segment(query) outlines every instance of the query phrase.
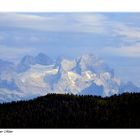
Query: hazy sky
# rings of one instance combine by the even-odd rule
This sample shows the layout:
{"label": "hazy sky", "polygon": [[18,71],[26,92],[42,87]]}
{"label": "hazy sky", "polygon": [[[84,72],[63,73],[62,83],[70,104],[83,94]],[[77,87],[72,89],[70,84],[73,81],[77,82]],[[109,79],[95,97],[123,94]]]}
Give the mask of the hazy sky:
{"label": "hazy sky", "polygon": [[0,58],[7,59],[12,61],[21,59],[22,56],[28,54],[34,55],[39,52],[43,52],[47,54],[51,57],[56,57],[60,55],[64,55],[68,57],[73,57],[78,56],[85,53],[92,53],[103,59],[107,63],[115,70],[115,74],[120,77],[124,80],[131,81],[140,86],[140,13],[0,13]]}

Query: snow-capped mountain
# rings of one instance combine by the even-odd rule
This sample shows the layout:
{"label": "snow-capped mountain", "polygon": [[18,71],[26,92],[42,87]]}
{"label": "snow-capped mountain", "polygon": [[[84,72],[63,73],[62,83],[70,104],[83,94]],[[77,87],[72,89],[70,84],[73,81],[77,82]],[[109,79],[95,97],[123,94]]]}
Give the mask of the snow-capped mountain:
{"label": "snow-capped mountain", "polygon": [[21,60],[19,64],[16,65],[10,62],[0,60],[0,102],[4,102],[18,100],[27,99],[42,95],[49,93],[71,93],[81,95],[92,95],[109,96],[114,94],[118,94],[127,91],[132,92],[136,91],[140,91],[140,88],[137,87],[131,82],[124,84],[119,78],[115,77],[113,69],[112,69],[100,59],[96,57],[92,54],[87,54],[77,58],[73,60],[69,60],[64,58],[58,59],[54,61],[46,55],[41,53],[34,57],[27,55]]}

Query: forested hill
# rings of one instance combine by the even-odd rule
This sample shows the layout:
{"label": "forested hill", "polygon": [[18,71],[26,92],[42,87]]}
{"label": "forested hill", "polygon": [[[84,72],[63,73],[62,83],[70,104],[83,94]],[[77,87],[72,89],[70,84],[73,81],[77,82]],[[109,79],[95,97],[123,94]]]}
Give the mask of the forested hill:
{"label": "forested hill", "polygon": [[123,94],[104,98],[96,96],[78,96],[72,95],[54,94],[50,94],[28,101],[23,101],[1,104],[0,105],[0,128],[140,128],[140,93],[125,93]]}

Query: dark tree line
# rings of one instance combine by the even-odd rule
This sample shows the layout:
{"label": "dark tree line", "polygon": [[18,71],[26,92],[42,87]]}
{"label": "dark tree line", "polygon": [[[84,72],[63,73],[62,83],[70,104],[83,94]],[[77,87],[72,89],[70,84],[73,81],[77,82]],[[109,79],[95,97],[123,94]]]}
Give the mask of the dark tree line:
{"label": "dark tree line", "polygon": [[83,96],[56,94],[50,94],[32,100],[26,101],[22,101],[7,103],[0,104],[0,128],[140,128],[140,93],[124,93],[124,94],[103,98],[99,96]]}

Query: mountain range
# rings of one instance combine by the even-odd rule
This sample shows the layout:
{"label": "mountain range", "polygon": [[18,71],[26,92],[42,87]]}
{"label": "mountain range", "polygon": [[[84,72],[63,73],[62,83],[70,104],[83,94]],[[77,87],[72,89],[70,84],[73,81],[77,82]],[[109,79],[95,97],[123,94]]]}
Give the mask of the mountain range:
{"label": "mountain range", "polygon": [[11,62],[3,60],[0,60],[0,102],[9,102],[14,101],[34,98],[35,97],[44,95],[48,93],[67,93],[81,95],[90,95],[109,96],[125,92],[139,92],[140,88],[136,86],[131,82],[125,83],[115,76],[114,70],[101,60],[92,54],[86,54],[73,60],[60,57],[55,60],[53,60],[45,54],[40,53],[36,56],[32,56],[28,55],[24,56],[18,64],[15,64]]}

